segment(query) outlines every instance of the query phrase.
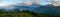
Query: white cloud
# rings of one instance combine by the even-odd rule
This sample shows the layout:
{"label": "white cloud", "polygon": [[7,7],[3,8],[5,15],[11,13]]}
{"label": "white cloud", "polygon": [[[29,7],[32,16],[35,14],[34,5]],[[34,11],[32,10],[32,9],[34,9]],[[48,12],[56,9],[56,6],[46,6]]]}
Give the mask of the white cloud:
{"label": "white cloud", "polygon": [[6,6],[11,5],[11,3],[0,3],[0,6]]}
{"label": "white cloud", "polygon": [[24,2],[24,4],[28,5],[32,5],[32,2]]}
{"label": "white cloud", "polygon": [[55,6],[60,6],[60,0],[53,0],[55,1],[51,3]]}
{"label": "white cloud", "polygon": [[14,8],[11,3],[0,3],[0,10],[1,8],[8,9],[14,9]]}

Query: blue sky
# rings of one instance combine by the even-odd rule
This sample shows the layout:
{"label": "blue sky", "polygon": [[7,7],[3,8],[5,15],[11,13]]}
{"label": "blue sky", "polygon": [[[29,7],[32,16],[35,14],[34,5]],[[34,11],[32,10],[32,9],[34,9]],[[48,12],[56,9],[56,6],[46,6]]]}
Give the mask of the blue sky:
{"label": "blue sky", "polygon": [[[6,4],[14,4],[19,2],[23,2],[23,0],[0,0],[0,4],[3,4],[1,5]],[[41,1],[40,4],[43,5],[47,4],[49,3],[45,2],[47,0],[39,0]],[[28,0],[26,1],[32,2],[34,0]],[[24,1],[25,1],[26,0],[24,0]]]}
{"label": "blue sky", "polygon": [[41,5],[45,5],[48,4],[47,0],[40,0],[41,2],[40,3]]}
{"label": "blue sky", "polygon": [[[0,3],[14,3],[19,2],[23,2],[23,0],[1,0]],[[28,0],[28,1],[29,1],[30,0]]]}

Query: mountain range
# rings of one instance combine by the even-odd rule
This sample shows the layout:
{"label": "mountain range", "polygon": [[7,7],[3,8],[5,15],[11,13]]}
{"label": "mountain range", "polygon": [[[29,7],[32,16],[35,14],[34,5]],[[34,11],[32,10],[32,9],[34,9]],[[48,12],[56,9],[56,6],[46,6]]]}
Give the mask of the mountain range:
{"label": "mountain range", "polygon": [[17,9],[28,10],[32,12],[39,13],[48,14],[52,14],[57,12],[54,12],[55,8],[53,5],[38,5],[33,3],[32,5],[29,5],[27,6],[28,5],[24,6],[25,5],[17,6],[19,5],[13,6],[19,8]]}
{"label": "mountain range", "polygon": [[[13,10],[15,11],[13,12],[20,10],[28,10],[32,12],[38,13],[49,14],[59,14],[60,10],[59,8],[60,8],[60,7],[55,7],[54,5],[40,5],[33,3],[31,4],[33,5],[25,5],[22,3],[18,3],[20,4],[12,5],[12,6],[16,8],[12,9]],[[5,10],[6,12],[6,9]]]}

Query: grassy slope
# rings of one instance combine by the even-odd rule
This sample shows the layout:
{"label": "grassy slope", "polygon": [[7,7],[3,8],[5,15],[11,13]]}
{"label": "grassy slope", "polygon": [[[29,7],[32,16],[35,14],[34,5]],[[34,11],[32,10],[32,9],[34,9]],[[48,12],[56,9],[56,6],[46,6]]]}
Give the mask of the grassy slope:
{"label": "grassy slope", "polygon": [[43,14],[31,12],[27,10],[28,11],[24,11],[20,12],[21,11],[15,12],[5,12],[1,10],[0,11],[0,17],[60,17],[57,15],[58,16],[54,15]]}

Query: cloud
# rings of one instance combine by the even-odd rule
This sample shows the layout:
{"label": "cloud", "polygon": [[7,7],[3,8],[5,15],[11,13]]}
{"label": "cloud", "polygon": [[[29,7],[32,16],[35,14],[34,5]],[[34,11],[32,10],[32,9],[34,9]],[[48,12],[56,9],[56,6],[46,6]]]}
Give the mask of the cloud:
{"label": "cloud", "polygon": [[1,8],[5,9],[9,9],[10,10],[16,8],[14,7],[13,7],[11,3],[0,3],[0,9],[3,9]]}
{"label": "cloud", "polygon": [[23,2],[19,3],[19,2],[14,5],[19,6],[31,6],[32,4],[32,2]]}
{"label": "cloud", "polygon": [[33,1],[35,4],[39,4],[40,2],[40,0],[35,0]]}
{"label": "cloud", "polygon": [[53,5],[58,6],[60,6],[60,0],[56,0],[53,4]]}
{"label": "cloud", "polygon": [[32,5],[32,2],[24,2],[25,5]]}

